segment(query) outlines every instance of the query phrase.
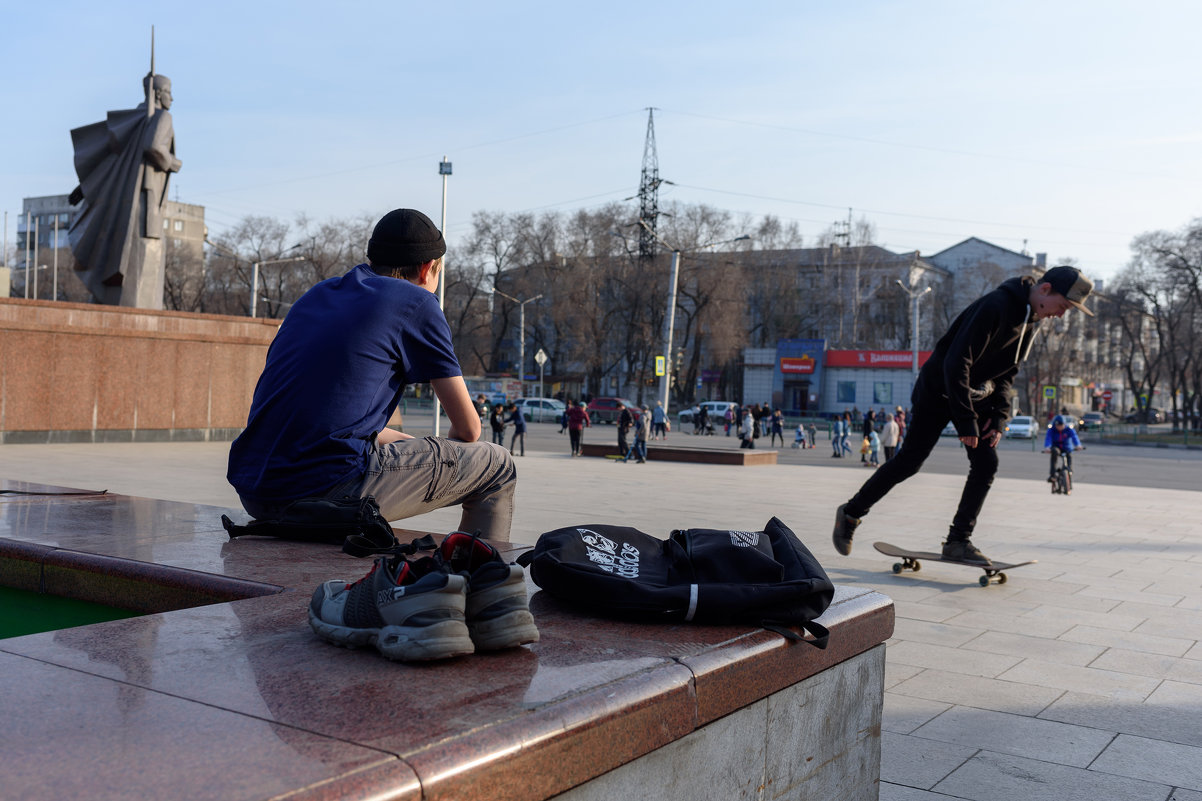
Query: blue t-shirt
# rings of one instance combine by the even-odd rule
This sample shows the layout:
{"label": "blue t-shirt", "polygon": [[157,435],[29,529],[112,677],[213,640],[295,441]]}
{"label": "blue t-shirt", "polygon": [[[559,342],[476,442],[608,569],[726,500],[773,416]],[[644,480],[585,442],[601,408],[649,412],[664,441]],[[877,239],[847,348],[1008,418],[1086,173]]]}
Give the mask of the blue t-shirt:
{"label": "blue t-shirt", "polygon": [[379,276],[363,263],[341,276],[318,283],[294,303],[269,349],[264,369],[255,390],[246,430],[231,445],[227,478],[240,495],[265,504],[319,495],[366,469],[371,442],[393,413],[406,384],[461,375],[446,319],[434,294],[405,280]]}

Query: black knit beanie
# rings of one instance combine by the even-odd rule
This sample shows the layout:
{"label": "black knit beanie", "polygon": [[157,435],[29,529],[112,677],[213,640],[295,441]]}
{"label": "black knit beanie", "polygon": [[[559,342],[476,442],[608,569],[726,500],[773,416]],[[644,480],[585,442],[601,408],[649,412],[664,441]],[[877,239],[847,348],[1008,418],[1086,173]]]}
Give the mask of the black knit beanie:
{"label": "black knit beanie", "polygon": [[367,255],[374,266],[400,267],[420,264],[434,260],[446,254],[446,245],[443,235],[431,220],[422,212],[410,209],[398,209],[388,213],[376,224],[367,248]]}

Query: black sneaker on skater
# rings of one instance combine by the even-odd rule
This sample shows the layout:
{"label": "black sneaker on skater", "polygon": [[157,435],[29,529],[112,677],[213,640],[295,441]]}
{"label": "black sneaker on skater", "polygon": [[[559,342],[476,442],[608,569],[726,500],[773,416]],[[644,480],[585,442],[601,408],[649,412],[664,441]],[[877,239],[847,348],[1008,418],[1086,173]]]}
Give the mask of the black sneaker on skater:
{"label": "black sneaker on skater", "polygon": [[434,560],[445,571],[467,579],[466,623],[477,651],[505,649],[539,641],[539,633],[529,609],[524,570],[521,566],[505,562],[496,549],[478,537],[462,532],[453,532],[446,537],[435,553]]}
{"label": "black sneaker on skater", "polygon": [[944,543],[942,549],[942,555],[944,559],[987,566],[992,565],[991,560],[972,544],[971,540],[949,540]]}
{"label": "black sneaker on skater", "polygon": [[853,535],[855,530],[861,522],[859,518],[851,517],[845,514],[846,504],[838,506],[832,539],[836,551],[842,555],[850,555],[851,551]]}

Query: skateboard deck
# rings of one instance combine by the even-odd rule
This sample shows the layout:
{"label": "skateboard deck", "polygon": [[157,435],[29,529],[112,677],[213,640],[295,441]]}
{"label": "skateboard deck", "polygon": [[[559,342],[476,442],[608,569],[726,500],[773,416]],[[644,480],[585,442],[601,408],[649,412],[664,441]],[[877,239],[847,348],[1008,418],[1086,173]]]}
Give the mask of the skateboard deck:
{"label": "skateboard deck", "polygon": [[944,558],[940,552],[911,551],[883,542],[876,542],[872,545],[877,551],[888,556],[903,559],[893,565],[893,573],[900,573],[905,570],[917,571],[921,569],[921,560],[936,561],[976,568],[985,572],[978,581],[982,588],[994,582],[1001,584],[1006,583],[1007,577],[1004,571],[1035,563],[1039,560],[1031,560],[1017,563],[993,562],[990,566],[978,563]]}

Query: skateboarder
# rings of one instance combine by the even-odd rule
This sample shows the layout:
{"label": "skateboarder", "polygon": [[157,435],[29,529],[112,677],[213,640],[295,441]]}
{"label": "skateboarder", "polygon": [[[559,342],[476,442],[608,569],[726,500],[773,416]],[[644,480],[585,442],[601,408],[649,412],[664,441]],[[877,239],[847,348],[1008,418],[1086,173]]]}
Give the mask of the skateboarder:
{"label": "skateboarder", "polygon": [[999,465],[996,448],[1011,408],[1013,378],[1030,350],[1040,319],[1060,317],[1072,306],[1092,316],[1083,303],[1092,290],[1092,282],[1072,266],[1058,266],[1047,271],[1037,280],[1027,277],[1009,279],[967,307],[955,320],[920,371],[911,399],[913,407],[905,440],[894,458],[885,462],[847,503],[838,506],[833,532],[834,547],[843,556],[851,553],[853,534],[863,516],[897,484],[916,474],[938,441],[942,429],[951,420],[967,453],[970,466],[962,495],[941,553],[946,558],[988,565],[992,562],[970,541],[978,516]]}

